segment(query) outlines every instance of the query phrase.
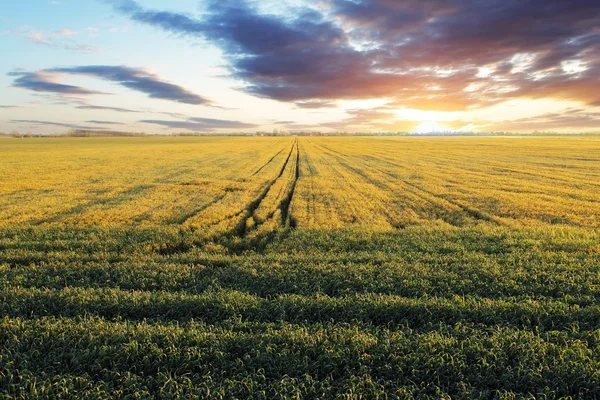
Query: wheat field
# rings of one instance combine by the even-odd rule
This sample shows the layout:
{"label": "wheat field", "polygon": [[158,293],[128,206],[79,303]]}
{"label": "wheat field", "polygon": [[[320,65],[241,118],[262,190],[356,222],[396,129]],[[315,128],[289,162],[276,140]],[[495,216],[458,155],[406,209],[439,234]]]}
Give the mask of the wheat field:
{"label": "wheat field", "polygon": [[594,137],[574,138],[471,138],[281,138],[159,138],[63,138],[21,142],[5,140],[2,147],[0,225],[87,226],[115,225],[162,226],[225,233],[242,222],[252,231],[265,224],[283,228],[291,223],[299,228],[320,229],[359,228],[380,231],[394,230],[416,225],[467,227],[483,224],[502,226],[532,226],[561,225],[594,228],[600,224],[598,202],[600,198],[600,140]]}
{"label": "wheat field", "polygon": [[0,139],[0,398],[297,398],[381,399],[386,398],[491,398],[514,399],[596,398],[600,391],[600,136],[539,137],[181,137]]}

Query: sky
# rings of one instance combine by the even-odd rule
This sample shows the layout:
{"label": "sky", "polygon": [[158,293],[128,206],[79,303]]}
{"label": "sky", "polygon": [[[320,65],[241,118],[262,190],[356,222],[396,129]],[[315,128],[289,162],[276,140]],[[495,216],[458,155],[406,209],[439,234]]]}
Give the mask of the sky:
{"label": "sky", "polygon": [[377,132],[419,132],[442,131],[477,132],[600,132],[600,0],[206,0],[29,0],[1,2],[0,16],[0,132],[62,133],[70,129],[133,131],[150,133],[197,132],[215,133],[268,131]]}

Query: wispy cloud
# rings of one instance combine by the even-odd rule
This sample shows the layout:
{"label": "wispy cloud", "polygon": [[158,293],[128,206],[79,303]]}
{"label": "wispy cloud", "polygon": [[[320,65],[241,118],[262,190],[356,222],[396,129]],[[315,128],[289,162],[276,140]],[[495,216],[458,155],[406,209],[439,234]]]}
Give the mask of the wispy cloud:
{"label": "wispy cloud", "polygon": [[56,31],[55,30],[55,34],[61,36],[71,36],[79,34],[79,32],[76,32],[66,28]]}
{"label": "wispy cloud", "polygon": [[34,43],[52,47],[54,44],[49,41],[45,36],[44,34],[40,33],[28,33],[26,36],[27,39]]}
{"label": "wispy cloud", "polygon": [[99,49],[96,45],[88,44],[76,44],[74,45],[64,45],[63,48],[67,50],[71,50],[79,52],[90,53],[97,53],[101,52],[100,47]]}
{"label": "wispy cloud", "polygon": [[0,109],[9,109],[22,108],[21,106],[9,105],[0,105]]}
{"label": "wispy cloud", "polygon": [[157,75],[140,68],[134,68],[123,66],[92,65],[94,66],[83,66],[63,68],[54,68],[46,71],[53,73],[62,73],[78,75],[85,75],[95,77],[113,82],[130,89],[147,94],[150,98],[163,99],[183,103],[197,105],[205,105],[210,104],[209,100],[186,89],[181,86],[163,80]]}
{"label": "wispy cloud", "polygon": [[223,129],[238,130],[249,129],[258,127],[258,125],[237,121],[203,118],[190,118],[186,121],[177,121],[155,120],[141,120],[140,123],[145,123],[159,125],[173,129],[183,129],[198,132],[212,132],[218,129]]}
{"label": "wispy cloud", "polygon": [[61,127],[73,129],[98,130],[106,129],[107,128],[88,126],[84,126],[75,124],[61,123],[39,120],[11,120],[10,123],[21,124],[25,124],[44,125]]}
{"label": "wispy cloud", "polygon": [[157,111],[150,109],[146,109],[136,110],[124,108],[116,107],[105,106],[89,105],[83,105],[75,108],[82,110],[112,111],[116,112],[125,113],[140,113],[157,114],[171,116],[169,117],[185,120],[189,119],[190,117],[180,113],[172,112],[161,111]]}
{"label": "wispy cloud", "polygon": [[35,72],[23,72],[17,71],[8,74],[17,77],[12,86],[40,92],[48,92],[85,95],[98,94],[107,94],[101,92],[87,89],[82,87],[58,83],[59,75],[85,75],[113,82],[132,90],[146,94],[151,98],[168,100],[193,105],[211,105],[211,101],[180,86],[163,80],[157,75],[140,68],[134,68],[123,66],[112,66],[96,65],[92,66],[83,66],[47,69]]}
{"label": "wispy cloud", "polygon": [[[50,104],[55,105],[85,105],[89,104],[89,99],[82,97],[68,94],[54,93],[35,93],[31,95],[39,98]],[[38,104],[41,102],[34,102],[34,104]]]}
{"label": "wispy cloud", "polygon": [[99,29],[94,27],[87,27],[86,30],[88,32],[88,36],[91,38],[94,38],[100,36]]}
{"label": "wispy cloud", "polygon": [[103,125],[124,125],[123,123],[119,122],[110,121],[94,120],[89,120],[84,122],[89,123]]}
{"label": "wispy cloud", "polygon": [[563,130],[571,129],[575,131],[582,129],[600,131],[600,113],[594,113],[583,110],[571,110],[570,112],[558,113],[547,113],[539,116],[498,122],[479,122],[484,130],[493,131],[526,131],[530,132],[544,130],[544,131]]}
{"label": "wispy cloud", "polygon": [[111,111],[113,111],[123,113],[139,113],[140,111],[133,110],[129,109],[116,107],[102,106],[86,105],[76,107],[77,109],[88,110]]}
{"label": "wispy cloud", "polygon": [[31,31],[25,34],[25,38],[34,43],[37,44],[52,48],[59,48],[72,51],[91,53],[98,53],[102,51],[95,45],[91,44],[82,44],[74,43],[70,39],[71,37],[79,34],[79,32],[76,32],[69,29],[60,29],[62,30],[53,31],[49,33],[44,33],[33,31]]}
{"label": "wispy cloud", "polygon": [[37,92],[46,92],[67,94],[88,95],[107,94],[102,92],[91,90],[78,86],[62,84],[62,83],[57,82],[57,77],[45,71],[33,72],[19,72],[18,71],[7,74],[16,78],[13,83],[13,87],[16,87],[31,90]]}
{"label": "wispy cloud", "polygon": [[333,102],[329,101],[320,101],[316,100],[318,101],[310,101],[296,102],[295,105],[297,108],[304,109],[310,109],[331,108],[335,108],[336,106],[337,105]]}

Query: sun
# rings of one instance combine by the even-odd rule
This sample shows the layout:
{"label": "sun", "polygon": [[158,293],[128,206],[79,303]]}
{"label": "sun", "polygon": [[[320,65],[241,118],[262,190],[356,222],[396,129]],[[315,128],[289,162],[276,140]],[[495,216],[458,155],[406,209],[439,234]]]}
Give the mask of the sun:
{"label": "sun", "polygon": [[414,128],[413,133],[434,133],[445,132],[449,131],[449,129],[435,122],[431,121],[426,121],[428,122],[423,122]]}

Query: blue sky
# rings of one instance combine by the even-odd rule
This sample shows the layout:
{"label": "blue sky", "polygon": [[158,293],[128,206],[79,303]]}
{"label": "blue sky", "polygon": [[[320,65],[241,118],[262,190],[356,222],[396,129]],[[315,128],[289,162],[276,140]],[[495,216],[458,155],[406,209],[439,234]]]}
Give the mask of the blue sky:
{"label": "blue sky", "polygon": [[[178,35],[170,34],[133,22],[117,13],[108,5],[99,1],[36,1],[20,2],[0,6],[0,45],[10,56],[0,62],[0,105],[20,106],[16,108],[0,109],[0,131],[11,131],[52,133],[63,132],[67,127],[36,123],[9,121],[39,121],[86,127],[93,127],[161,133],[185,129],[165,129],[162,125],[138,123],[142,120],[172,120],[160,112],[181,114],[191,118],[202,118],[231,121],[250,120],[251,129],[274,129],[273,119],[290,112],[290,107],[276,101],[253,98],[236,89],[241,82],[219,77],[228,73],[224,67],[220,49],[196,39],[182,38]],[[84,65],[128,66],[149,69],[166,81],[183,86],[193,92],[204,93],[219,102],[221,108],[188,105],[164,100],[150,99],[141,94],[98,79],[72,76],[64,81],[69,84],[80,85],[115,95],[86,97],[86,101],[93,105],[139,110],[143,112],[133,114],[102,110],[73,109],[77,104],[53,104],[61,101],[52,97],[53,93],[38,93],[12,87],[14,79],[9,73],[20,70],[35,71],[51,68]],[[177,11],[195,13],[200,9],[199,1],[176,1]],[[85,123],[92,120],[117,122],[124,125],[106,125]],[[250,102],[264,103],[259,110],[244,108]],[[143,6],[158,7],[165,2],[145,1]],[[231,127],[215,131],[231,131]]]}
{"label": "blue sky", "polygon": [[536,130],[583,132],[600,131],[600,95],[592,88],[599,83],[600,4],[590,0],[577,0],[567,4],[561,0],[531,0],[498,2],[479,0],[467,4],[461,1],[371,0],[269,1],[127,0],[32,0],[0,4],[0,47],[5,55],[0,64],[0,131],[59,133],[73,127],[163,133],[182,131],[224,132],[265,130],[378,131],[454,130],[530,132]]}

